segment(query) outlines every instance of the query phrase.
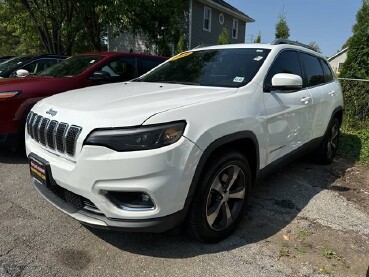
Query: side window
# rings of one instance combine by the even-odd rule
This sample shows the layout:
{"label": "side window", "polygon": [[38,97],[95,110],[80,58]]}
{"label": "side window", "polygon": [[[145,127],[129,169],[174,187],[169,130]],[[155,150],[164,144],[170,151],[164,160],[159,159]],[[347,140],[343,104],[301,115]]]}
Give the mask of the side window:
{"label": "side window", "polygon": [[331,82],[332,81],[334,77],[333,78],[333,74],[330,68],[324,60],[320,59],[320,60],[323,70],[325,78],[326,83],[327,82]]}
{"label": "side window", "polygon": [[109,74],[112,79],[116,79],[118,81],[126,81],[135,78],[135,58],[131,57],[123,57],[121,58],[115,59],[104,66],[98,71],[103,71]]}
{"label": "side window", "polygon": [[302,76],[302,74],[299,60],[297,52],[295,51],[294,51],[287,50],[280,53],[272,65],[265,79],[264,86],[269,87],[272,85],[272,80],[273,76],[279,73],[287,73]]}
{"label": "side window", "polygon": [[164,61],[154,59],[144,58],[139,58],[138,61],[138,75],[140,76],[149,71],[153,68],[157,66],[163,62]]}
{"label": "side window", "polygon": [[36,74],[40,72],[57,63],[58,63],[58,60],[56,59],[42,59],[33,62],[21,68],[26,70],[31,74]]}
{"label": "side window", "polygon": [[323,70],[318,58],[314,56],[305,53],[301,53],[301,57],[306,77],[307,82],[306,86],[315,86],[321,84],[325,82],[325,78],[323,72]]}

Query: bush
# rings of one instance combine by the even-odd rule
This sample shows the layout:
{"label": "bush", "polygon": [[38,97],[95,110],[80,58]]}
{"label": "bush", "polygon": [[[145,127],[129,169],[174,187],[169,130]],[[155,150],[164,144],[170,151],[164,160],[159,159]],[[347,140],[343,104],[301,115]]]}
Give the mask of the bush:
{"label": "bush", "polygon": [[344,117],[344,123],[343,127],[346,129],[359,130],[365,128],[369,130],[369,82],[345,80],[340,80],[343,89],[344,101],[345,108]]}

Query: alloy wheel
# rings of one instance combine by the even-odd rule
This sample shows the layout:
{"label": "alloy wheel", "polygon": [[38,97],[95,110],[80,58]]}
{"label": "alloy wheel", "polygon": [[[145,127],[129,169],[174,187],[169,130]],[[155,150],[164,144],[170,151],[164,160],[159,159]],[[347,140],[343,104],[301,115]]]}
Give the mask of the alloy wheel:
{"label": "alloy wheel", "polygon": [[242,169],[236,165],[230,165],[220,170],[219,174],[214,178],[207,198],[206,213],[207,222],[211,228],[217,231],[222,231],[231,225],[238,217],[246,196],[246,184],[245,175]]}
{"label": "alloy wheel", "polygon": [[328,140],[327,151],[327,155],[329,159],[332,158],[336,151],[338,143],[339,129],[339,125],[337,124],[332,125],[331,134]]}

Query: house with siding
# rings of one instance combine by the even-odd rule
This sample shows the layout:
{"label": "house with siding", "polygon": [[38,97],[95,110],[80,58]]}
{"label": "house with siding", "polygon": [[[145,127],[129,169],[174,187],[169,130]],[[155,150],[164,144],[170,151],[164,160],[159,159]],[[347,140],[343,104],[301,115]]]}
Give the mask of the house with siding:
{"label": "house with siding", "polygon": [[[246,24],[256,21],[224,0],[190,0],[189,3],[188,17],[186,21],[188,25],[186,29],[187,46],[188,50],[201,45],[214,45],[218,44],[218,38],[225,27],[228,30],[230,43],[244,43],[246,35]],[[150,44],[147,38],[141,34],[135,35],[128,32],[122,34],[116,37],[113,36],[113,28],[108,29],[108,51],[137,52],[143,52],[156,54],[156,49],[155,45]]]}
{"label": "house with siding", "polygon": [[345,48],[338,52],[334,55],[328,58],[328,62],[329,62],[333,70],[336,74],[339,74],[343,64],[346,60],[347,59],[347,55],[348,47]]}

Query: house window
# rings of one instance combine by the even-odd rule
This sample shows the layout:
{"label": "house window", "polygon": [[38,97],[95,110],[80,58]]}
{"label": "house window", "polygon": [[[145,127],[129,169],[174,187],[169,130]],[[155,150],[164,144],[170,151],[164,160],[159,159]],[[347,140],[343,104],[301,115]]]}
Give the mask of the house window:
{"label": "house window", "polygon": [[338,63],[338,71],[339,73],[342,69],[343,65],[343,63]]}
{"label": "house window", "polygon": [[204,14],[203,29],[210,32],[211,30],[211,17],[212,11],[210,7],[204,6]]}
{"label": "house window", "polygon": [[238,37],[238,19],[235,19],[234,17],[233,22],[232,33],[232,37],[233,39],[237,39]]}

